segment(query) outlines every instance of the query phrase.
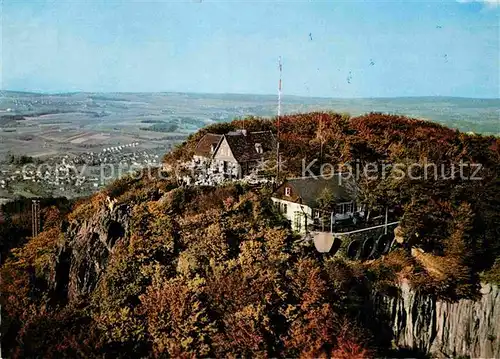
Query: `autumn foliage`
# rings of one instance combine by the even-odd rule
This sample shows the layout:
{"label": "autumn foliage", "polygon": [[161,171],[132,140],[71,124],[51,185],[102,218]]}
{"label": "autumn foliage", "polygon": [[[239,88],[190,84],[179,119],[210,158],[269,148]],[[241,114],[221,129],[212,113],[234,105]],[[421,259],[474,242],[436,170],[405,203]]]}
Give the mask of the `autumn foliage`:
{"label": "autumn foliage", "polygon": [[[352,342],[361,355],[370,343],[354,336],[346,342],[337,340],[337,336],[345,322],[357,320],[341,309],[348,306],[348,297],[342,297],[330,280],[325,265],[314,259],[315,253],[303,253],[295,244],[295,238],[265,195],[233,184],[222,188],[175,188],[154,201],[129,202],[132,213],[129,232],[115,244],[104,273],[91,293],[60,306],[51,297],[51,283],[55,262],[65,238],[58,227],[45,231],[15,254],[3,268],[3,292],[10,304],[4,308],[9,315],[9,335],[14,335],[10,353],[19,357],[36,354],[50,356],[59,350],[69,356],[100,357],[104,353],[117,357],[144,356],[165,357],[288,356],[299,357],[326,356]],[[93,216],[99,216],[107,205],[96,197],[87,205],[102,206]],[[210,200],[210,207],[200,204]]]}
{"label": "autumn foliage", "polygon": [[[483,180],[472,183],[458,179],[436,180],[387,179],[362,182],[363,199],[375,212],[380,204],[397,205],[404,209],[402,224],[407,248],[400,248],[381,260],[363,264],[323,256],[298,242],[288,223],[274,208],[267,189],[254,189],[235,183],[217,187],[179,187],[174,179],[126,178],[119,180],[103,191],[77,204],[71,214],[65,215],[51,208],[44,215],[46,227],[42,233],[11,253],[2,268],[2,335],[4,355],[15,357],[185,357],[301,357],[370,358],[378,355],[381,349],[390,345],[381,335],[383,326],[366,307],[373,290],[388,293],[404,277],[416,288],[450,299],[472,296],[477,293],[480,272],[490,269],[500,253],[500,243],[497,230],[500,226],[500,142],[496,137],[469,136],[433,123],[396,116],[372,114],[355,118],[332,113],[311,113],[280,117],[279,128],[287,176],[300,174],[303,158],[310,160],[317,158],[337,164],[348,164],[352,161],[386,163],[432,160],[437,163],[456,163],[461,160],[484,164]],[[203,129],[166,157],[165,162],[173,163],[189,158],[198,139],[206,132],[224,133],[235,128],[277,131],[278,121],[249,118]],[[424,251],[432,259],[424,263],[409,252],[411,247]],[[86,255],[99,246],[103,247],[100,260]],[[70,286],[94,275],[87,287]],[[430,263],[445,274],[438,278],[430,272]],[[99,272],[84,271],[98,266]],[[75,262],[86,264],[74,269]]]}

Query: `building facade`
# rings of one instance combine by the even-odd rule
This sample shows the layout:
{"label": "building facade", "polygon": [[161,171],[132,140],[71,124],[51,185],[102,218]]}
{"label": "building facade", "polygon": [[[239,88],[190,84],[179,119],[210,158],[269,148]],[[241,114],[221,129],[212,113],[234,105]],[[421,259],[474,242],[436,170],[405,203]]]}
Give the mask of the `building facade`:
{"label": "building facade", "polygon": [[340,225],[345,222],[355,223],[360,218],[364,216],[363,212],[356,203],[356,199],[351,188],[350,184],[352,180],[347,179],[338,174],[330,178],[318,177],[308,177],[288,179],[273,192],[272,199],[278,209],[290,222],[293,230],[300,233],[305,233],[311,230],[331,232]]}
{"label": "building facade", "polygon": [[271,131],[248,132],[245,130],[238,130],[221,135],[215,134],[207,134],[200,140],[195,149],[195,153],[193,157],[193,162],[198,166],[205,166],[209,176],[220,176],[228,179],[243,178],[258,169],[259,165],[270,158],[274,153],[276,146],[276,141]]}

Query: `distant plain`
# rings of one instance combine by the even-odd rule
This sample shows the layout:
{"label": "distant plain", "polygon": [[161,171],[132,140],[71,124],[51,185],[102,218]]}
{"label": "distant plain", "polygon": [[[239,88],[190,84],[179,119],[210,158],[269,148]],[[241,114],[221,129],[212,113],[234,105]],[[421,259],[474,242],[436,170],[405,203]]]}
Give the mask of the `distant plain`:
{"label": "distant plain", "polygon": [[[230,120],[251,115],[274,117],[277,111],[277,96],[271,95],[173,93],[86,93],[44,94],[4,91],[0,95],[0,159],[8,153],[23,154],[38,157],[56,156],[65,153],[79,153],[89,151],[100,151],[107,147],[137,142],[141,148],[166,151],[189,134],[208,124]],[[431,120],[461,131],[500,136],[500,99],[482,99],[443,97],[374,98],[364,99],[338,99],[283,96],[282,113],[293,113],[319,110],[348,113],[354,116],[370,112],[384,112]]]}

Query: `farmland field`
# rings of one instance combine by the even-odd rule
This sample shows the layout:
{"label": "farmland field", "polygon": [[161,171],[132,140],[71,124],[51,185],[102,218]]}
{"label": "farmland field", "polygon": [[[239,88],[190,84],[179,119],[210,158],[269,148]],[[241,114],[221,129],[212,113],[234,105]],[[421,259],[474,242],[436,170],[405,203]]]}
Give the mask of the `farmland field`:
{"label": "farmland field", "polygon": [[[225,121],[249,115],[272,116],[276,114],[276,96],[256,95],[157,93],[79,93],[48,95],[7,91],[0,94],[0,116],[3,120],[0,124],[0,158],[9,152],[26,154],[32,156],[50,156],[66,152],[98,151],[107,147],[137,142],[141,148],[157,148],[164,151],[190,133],[207,124]],[[438,122],[463,131],[498,135],[500,131],[500,100],[435,97],[409,98],[339,99],[297,97],[290,96],[283,99],[283,109],[285,113],[292,113],[319,110],[346,112],[356,115],[368,112],[382,112],[406,115]],[[162,132],[171,127],[176,132]]]}

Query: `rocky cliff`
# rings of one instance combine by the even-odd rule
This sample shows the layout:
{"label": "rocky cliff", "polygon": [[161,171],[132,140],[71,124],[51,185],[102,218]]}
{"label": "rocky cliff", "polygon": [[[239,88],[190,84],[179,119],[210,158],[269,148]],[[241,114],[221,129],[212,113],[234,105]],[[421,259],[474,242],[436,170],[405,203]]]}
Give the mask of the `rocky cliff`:
{"label": "rocky cliff", "polygon": [[103,272],[105,271],[109,257],[117,241],[127,237],[130,218],[130,208],[124,205],[113,207],[103,207],[87,219],[83,220],[75,220],[63,224],[62,229],[65,239],[57,254],[52,277],[49,282],[53,292],[52,297],[64,298],[71,301],[81,296],[89,295],[94,289]]}
{"label": "rocky cliff", "polygon": [[438,300],[432,296],[419,294],[412,290],[407,283],[401,283],[399,293],[396,297],[376,296],[376,305],[385,315],[388,320],[394,342],[397,346],[409,348],[446,357],[467,356],[474,358],[500,358],[500,290],[498,286],[483,284],[481,288],[481,297],[478,301],[468,300],[461,300],[455,303],[451,303]]}

